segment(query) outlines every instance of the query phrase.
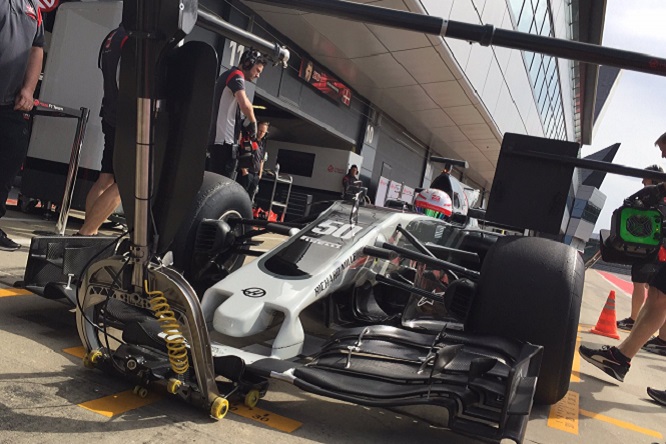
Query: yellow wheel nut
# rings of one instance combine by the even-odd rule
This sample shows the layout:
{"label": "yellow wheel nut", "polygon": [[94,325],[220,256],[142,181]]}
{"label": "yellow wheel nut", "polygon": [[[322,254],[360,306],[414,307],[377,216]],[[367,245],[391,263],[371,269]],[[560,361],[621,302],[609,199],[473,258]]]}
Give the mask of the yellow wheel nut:
{"label": "yellow wheel nut", "polygon": [[252,408],[256,406],[261,396],[259,391],[255,389],[253,389],[247,393],[244,399],[244,405],[248,407]]}
{"label": "yellow wheel nut", "polygon": [[168,380],[166,388],[167,392],[171,394],[176,394],[178,389],[182,384],[182,381],[173,378]]}
{"label": "yellow wheel nut", "polygon": [[83,358],[83,365],[87,368],[95,368],[95,366],[100,360],[103,356],[102,352],[99,350],[94,350],[87,353],[85,354]]}
{"label": "yellow wheel nut", "polygon": [[137,385],[133,388],[132,393],[142,398],[146,398],[147,397],[149,392],[148,389],[139,385]]}
{"label": "yellow wheel nut", "polygon": [[229,411],[229,403],[227,399],[221,397],[217,397],[214,401],[211,406],[210,412],[211,416],[215,419],[223,419]]}

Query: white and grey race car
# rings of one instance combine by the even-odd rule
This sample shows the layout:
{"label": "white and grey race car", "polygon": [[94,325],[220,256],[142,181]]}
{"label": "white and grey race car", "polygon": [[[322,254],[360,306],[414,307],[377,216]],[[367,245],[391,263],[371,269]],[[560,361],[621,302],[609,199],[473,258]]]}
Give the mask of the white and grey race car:
{"label": "white and grey race car", "polygon": [[[79,333],[88,351],[85,364],[122,374],[135,382],[139,395],[152,384],[165,385],[167,391],[195,404],[210,407],[210,391],[220,394],[210,411],[217,418],[225,414],[227,398],[241,396],[251,406],[265,393],[272,378],[287,381],[308,392],[363,405],[403,409],[424,405],[441,410],[440,423],[456,432],[490,441],[522,441],[533,402],[553,404],[567,393],[576,336],[584,270],[580,255],[572,248],[548,239],[502,235],[422,215],[346,201],[336,202],[312,220],[301,224],[274,224],[251,219],[251,209],[244,191],[235,183],[207,172],[192,213],[174,244],[174,268],[155,262],[142,297],[126,292],[128,255],[114,256],[95,263],[83,275],[77,292],[69,292],[78,308]],[[198,289],[201,310],[189,310],[178,298],[165,282],[166,278]],[[285,242],[264,254],[254,251],[254,236],[269,230],[287,235]],[[245,255],[259,256],[241,267]],[[189,250],[179,249],[178,238]],[[206,374],[206,365],[215,370]]]}

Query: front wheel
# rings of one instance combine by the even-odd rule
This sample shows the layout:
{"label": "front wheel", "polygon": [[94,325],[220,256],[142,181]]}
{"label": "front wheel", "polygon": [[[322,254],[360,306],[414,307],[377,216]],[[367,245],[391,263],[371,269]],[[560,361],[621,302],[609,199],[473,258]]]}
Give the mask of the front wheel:
{"label": "front wheel", "polygon": [[[171,248],[173,253],[175,267],[183,272],[183,274],[193,286],[198,291],[212,285],[243,264],[245,257],[238,245],[224,245],[214,252],[197,244],[197,233],[201,222],[206,219],[222,220],[230,223],[235,219],[252,219],[252,206],[249,196],[239,184],[226,177],[209,172],[205,172],[202,185],[193,203],[176,236]],[[231,223],[231,238],[241,236],[245,231],[245,226]]]}
{"label": "front wheel", "polygon": [[584,266],[579,254],[574,248],[554,241],[542,238],[509,236],[500,238],[490,249],[483,264],[477,292],[466,329],[479,333],[511,337],[545,347],[534,400],[540,404],[554,404],[564,397],[568,390],[575,348],[584,280]]}

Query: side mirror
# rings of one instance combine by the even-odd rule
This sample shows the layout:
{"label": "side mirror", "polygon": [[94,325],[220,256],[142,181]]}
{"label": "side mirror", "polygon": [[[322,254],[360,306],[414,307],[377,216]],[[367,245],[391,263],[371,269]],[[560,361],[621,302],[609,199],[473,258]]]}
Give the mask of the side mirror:
{"label": "side mirror", "polygon": [[468,216],[464,214],[458,213],[452,213],[450,221],[455,223],[462,224],[466,224],[468,219]]}
{"label": "side mirror", "polygon": [[485,220],[486,216],[486,211],[485,209],[477,208],[470,208],[468,211],[468,215],[469,217],[481,220]]}

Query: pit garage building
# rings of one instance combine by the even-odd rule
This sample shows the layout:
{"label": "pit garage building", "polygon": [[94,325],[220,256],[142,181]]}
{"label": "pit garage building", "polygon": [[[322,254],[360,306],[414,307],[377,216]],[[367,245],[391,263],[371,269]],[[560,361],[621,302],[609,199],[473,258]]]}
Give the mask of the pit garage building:
{"label": "pit garage building", "polygon": [[[383,192],[409,200],[415,187],[427,187],[442,168],[429,160],[433,155],[467,160],[471,168],[454,170],[455,175],[486,197],[491,188],[504,132],[511,132],[591,144],[598,67],[537,54],[375,26],[243,0],[199,0],[199,7],[270,41],[277,41],[291,49],[289,68],[267,67],[252,92],[258,118],[272,123],[268,147],[270,168],[281,155],[281,170],[294,176],[294,196],[308,195],[313,201],[339,197],[341,180],[349,165],[358,161],[362,178],[374,200]],[[447,19],[599,44],[602,36],[606,1],[582,0],[357,0],[362,3],[442,17]],[[102,81],[93,57],[89,77],[60,76],[58,88],[45,89],[43,93],[57,96],[41,98],[74,107],[89,106],[92,116],[82,155],[82,169],[98,170],[102,139],[98,117]],[[41,143],[39,134],[33,134],[27,166],[51,175],[69,161],[69,144],[61,156],[53,153],[53,132]],[[217,50],[221,71],[235,64],[245,47],[198,27],[188,38],[206,41]],[[123,2],[101,1],[64,1],[45,17],[49,30],[58,29],[58,13],[66,8],[97,7],[105,12],[109,30],[116,25]],[[95,28],[100,14],[80,14],[78,28],[91,30],[88,44],[96,49],[107,30]],[[64,63],[47,48],[46,73]],[[68,102],[67,83],[78,93],[89,92]],[[579,182],[575,178],[570,195],[571,211]],[[565,214],[561,232],[566,233],[569,217]],[[387,191],[389,181],[397,186]],[[40,154],[50,148],[49,156]],[[87,174],[79,175],[85,183]]]}

